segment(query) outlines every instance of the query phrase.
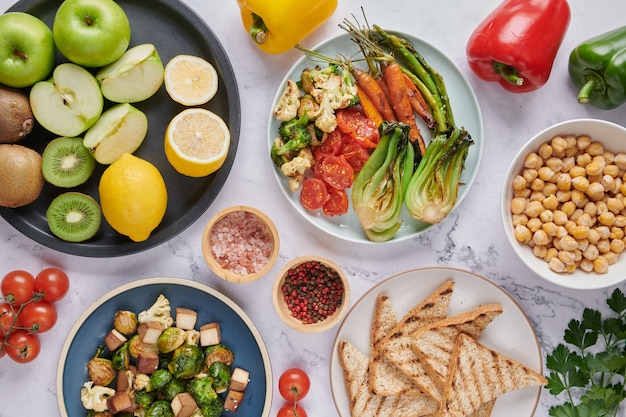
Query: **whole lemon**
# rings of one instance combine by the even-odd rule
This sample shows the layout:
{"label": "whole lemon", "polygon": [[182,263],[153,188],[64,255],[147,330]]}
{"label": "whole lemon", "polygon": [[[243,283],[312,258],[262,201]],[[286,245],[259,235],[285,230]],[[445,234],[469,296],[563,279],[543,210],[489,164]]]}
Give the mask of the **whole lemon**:
{"label": "whole lemon", "polygon": [[136,242],[145,241],[156,227],[161,223],[166,211],[168,197],[165,182],[160,172],[154,165],[147,161],[131,154],[125,153],[108,167],[104,170],[99,183],[99,192],[101,208],[105,219],[114,230]]}

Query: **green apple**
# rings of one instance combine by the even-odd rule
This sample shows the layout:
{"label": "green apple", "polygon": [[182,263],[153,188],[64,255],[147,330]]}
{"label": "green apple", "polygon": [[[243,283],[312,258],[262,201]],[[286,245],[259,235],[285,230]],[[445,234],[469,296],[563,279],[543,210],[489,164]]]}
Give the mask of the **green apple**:
{"label": "green apple", "polygon": [[29,97],[32,112],[39,124],[49,131],[58,135],[71,137],[79,135],[93,125],[102,113],[104,101],[98,81],[89,71],[73,63],[64,63],[57,66],[53,71],[51,79],[37,82],[32,88]]}
{"label": "green apple", "polygon": [[85,67],[101,67],[109,64],[118,59],[126,50],[130,42],[131,31],[129,21],[123,9],[114,0],[66,0],[61,3],[57,11],[53,22],[52,31],[55,43],[60,52],[70,61]]}
{"label": "green apple", "polygon": [[83,140],[84,146],[90,150],[97,161],[102,164],[110,164],[114,162],[124,153],[132,153],[136,151],[142,143],[147,133],[148,127],[148,120],[146,115],[140,110],[128,103],[121,103],[113,106],[104,112],[98,120],[85,134]]}
{"label": "green apple", "polygon": [[141,44],[127,50],[118,60],[100,70],[96,75],[96,79],[100,82],[103,96],[112,102],[121,103],[132,103],[142,101],[150,97],[156,93],[163,83],[164,75],[164,67],[154,44]]}
{"label": "green apple", "polygon": [[56,51],[51,30],[42,20],[24,12],[11,12],[0,15],[0,83],[10,87],[22,88],[31,86],[35,83],[46,78],[53,69]]}

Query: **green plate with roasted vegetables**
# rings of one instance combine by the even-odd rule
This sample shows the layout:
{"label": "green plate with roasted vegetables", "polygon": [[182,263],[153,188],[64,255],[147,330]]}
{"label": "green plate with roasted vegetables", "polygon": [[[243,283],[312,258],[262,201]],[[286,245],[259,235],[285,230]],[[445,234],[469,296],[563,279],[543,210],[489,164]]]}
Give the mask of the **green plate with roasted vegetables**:
{"label": "green plate with roasted vegetables", "polygon": [[[379,243],[400,241],[415,237],[446,218],[461,202],[467,194],[476,176],[483,149],[483,128],[481,112],[474,92],[459,68],[441,51],[429,43],[409,34],[372,27],[367,29],[349,23],[345,24],[346,33],[327,40],[311,50],[303,50],[303,55],[287,73],[277,88],[268,122],[268,159],[273,166],[277,182],[290,204],[302,217],[321,230],[340,239],[361,243]],[[355,39],[354,30],[375,32],[375,28],[385,35],[400,40],[430,77],[429,83],[436,89],[432,96],[422,95],[439,124],[433,125],[415,109],[413,117],[423,140],[421,148],[415,138],[385,141],[395,127],[386,122],[374,125],[379,135],[372,140],[380,145],[410,143],[414,151],[413,163],[407,163],[399,150],[386,160],[384,151],[376,149],[366,140],[359,139],[360,149],[339,138],[341,145],[333,145],[338,130],[354,139],[354,135],[348,132],[354,120],[345,121],[345,107],[365,113],[365,101],[356,98],[359,85],[353,67],[373,75],[381,69],[376,59],[367,63]],[[311,135],[308,146],[293,148],[295,132],[302,129],[294,124],[304,125]],[[444,198],[440,201],[425,201],[422,197],[408,201],[407,195],[432,194],[429,190],[443,190]],[[444,158],[446,142],[464,148],[463,154],[457,153],[456,160]],[[395,160],[406,165],[402,179],[393,176]],[[444,171],[455,178],[441,185],[432,180]],[[328,68],[335,66],[332,70],[342,80],[343,90],[336,90],[338,79],[332,80]],[[400,53],[384,46],[382,52],[386,59],[390,56],[398,57]],[[311,95],[319,106],[304,108]],[[345,106],[340,109],[336,106],[329,111],[328,102],[336,104],[342,101]],[[298,89],[290,98],[286,92],[288,84],[291,90]],[[330,114],[334,113],[336,123],[334,129]],[[337,174],[346,173],[352,182]],[[362,158],[364,149],[371,156]],[[310,80],[314,80],[314,88],[309,88]],[[301,101],[294,107],[295,97]],[[372,133],[370,123],[365,129]],[[355,155],[360,155],[359,161],[355,163]],[[379,184],[386,184],[383,192]],[[352,166],[346,168],[345,160]]]}
{"label": "green plate with roasted vegetables", "polygon": [[[208,286],[186,279],[166,277],[157,277],[138,280],[121,286],[104,295],[82,314],[71,329],[63,346],[57,371],[57,396],[60,413],[62,417],[83,417],[93,410],[112,405],[106,399],[124,391],[137,403],[144,404],[146,413],[150,407],[167,409],[174,406],[170,398],[182,392],[188,392],[199,406],[208,407],[204,412],[215,416],[228,414],[228,398],[237,391],[243,393],[243,398],[237,402],[236,415],[242,417],[265,417],[269,416],[272,394],[272,378],[268,352],[255,325],[242,309],[226,296]],[[153,327],[167,323],[170,329],[183,327],[184,318],[176,313],[177,307],[194,312],[197,316],[191,328],[199,333],[195,337],[206,337],[205,342],[189,339],[194,332],[186,333],[184,340],[176,340],[175,332],[158,330],[154,345],[159,350],[154,369],[150,365],[150,360],[155,360],[154,355],[146,354],[139,360],[136,353],[143,348],[135,343],[135,334],[148,339],[150,330],[140,332],[132,329],[124,336],[127,320],[115,320],[116,314],[122,311],[129,316],[134,315],[139,324],[151,322]],[[132,388],[127,391],[117,385],[123,380],[117,370],[133,365],[138,371],[130,381]],[[200,328],[205,325],[214,326],[218,323],[220,354],[227,352],[228,359],[211,360],[209,365],[208,357],[215,354],[215,331]],[[124,407],[124,399],[122,394],[117,406]],[[211,376],[210,382],[205,378],[200,382],[199,377]],[[151,350],[144,345],[143,352]],[[236,381],[245,385],[237,387]]]}

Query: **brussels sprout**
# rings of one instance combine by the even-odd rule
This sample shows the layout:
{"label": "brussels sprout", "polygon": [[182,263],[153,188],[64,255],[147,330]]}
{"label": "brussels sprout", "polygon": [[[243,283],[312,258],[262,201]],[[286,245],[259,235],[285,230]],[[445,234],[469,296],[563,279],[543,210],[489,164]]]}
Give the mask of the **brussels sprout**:
{"label": "brussels sprout", "polygon": [[207,368],[211,366],[215,362],[221,362],[226,364],[231,365],[234,359],[234,353],[223,344],[218,344],[207,347],[205,351],[205,363]]}
{"label": "brussels sprout", "polygon": [[151,404],[145,412],[144,417],[174,417],[174,414],[172,410],[169,402],[164,400],[157,400]]}
{"label": "brussels sprout", "polygon": [[219,417],[224,410],[224,400],[221,396],[216,396],[210,403],[202,407],[201,408],[201,412],[203,417]]}
{"label": "brussels sprout", "polygon": [[218,396],[213,386],[213,377],[207,377],[205,378],[195,378],[191,380],[187,383],[186,389],[192,396],[196,402],[197,405],[201,408],[208,405]]}
{"label": "brussels sprout", "polygon": [[214,379],[213,386],[216,392],[219,393],[225,392],[228,388],[230,384],[231,380],[231,370],[229,366],[222,362],[215,362],[208,368],[208,374]]}
{"label": "brussels sprout", "polygon": [[134,396],[134,400],[137,405],[138,406],[146,410],[154,401],[156,396],[154,392],[149,392],[144,389],[135,392]]}
{"label": "brussels sprout", "polygon": [[159,352],[164,353],[168,353],[173,351],[184,343],[186,338],[186,331],[182,329],[174,327],[170,327],[162,332],[157,341],[157,345]]}
{"label": "brussels sprout", "polygon": [[137,334],[135,334],[128,340],[129,346],[129,353],[132,358],[136,359],[140,353],[145,352],[149,352],[149,351],[158,353],[158,350],[155,345],[145,344],[141,341],[141,337]]}
{"label": "brussels sprout", "polygon": [[189,379],[199,373],[203,366],[204,359],[202,351],[198,346],[185,344],[177,348],[174,352],[171,360],[168,365],[168,368],[173,375],[177,378]]}
{"label": "brussels sprout", "polygon": [[113,367],[117,370],[125,370],[129,368],[130,362],[130,358],[129,345],[128,341],[122,344],[117,350],[113,352],[111,360]]}
{"label": "brussels sprout", "polygon": [[95,356],[89,361],[87,365],[89,378],[94,382],[94,385],[107,386],[113,381],[117,373],[111,361],[111,360],[102,357],[105,347],[101,345],[97,348]]}
{"label": "brussels sprout", "polygon": [[165,387],[174,378],[172,374],[169,370],[165,369],[159,369],[150,376],[149,386],[147,390],[150,392],[159,390]]}
{"label": "brussels sprout", "polygon": [[115,315],[113,324],[115,329],[121,333],[128,336],[134,334],[137,330],[138,322],[136,314],[134,312],[125,310],[119,310]]}

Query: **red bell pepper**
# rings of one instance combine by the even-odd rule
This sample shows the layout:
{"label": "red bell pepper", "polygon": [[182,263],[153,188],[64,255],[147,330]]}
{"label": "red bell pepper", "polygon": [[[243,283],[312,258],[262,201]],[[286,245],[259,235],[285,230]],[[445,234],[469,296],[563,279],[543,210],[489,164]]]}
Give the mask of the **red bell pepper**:
{"label": "red bell pepper", "polygon": [[567,0],[505,0],[483,20],[470,36],[466,50],[467,60],[472,71],[480,78],[486,81],[497,82],[509,92],[529,92],[538,89],[548,81],[556,55],[569,25],[571,13]]}

